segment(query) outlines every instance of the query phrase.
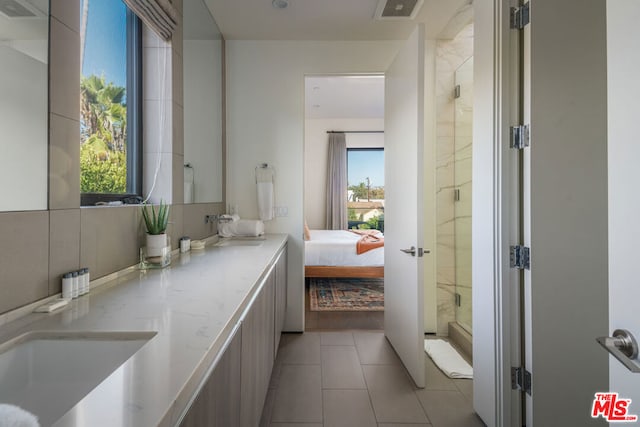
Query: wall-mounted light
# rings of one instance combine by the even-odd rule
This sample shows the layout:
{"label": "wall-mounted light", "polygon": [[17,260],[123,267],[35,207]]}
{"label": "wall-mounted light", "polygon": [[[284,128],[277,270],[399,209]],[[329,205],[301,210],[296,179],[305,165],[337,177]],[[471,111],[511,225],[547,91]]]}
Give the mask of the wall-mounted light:
{"label": "wall-mounted light", "polygon": [[289,1],[287,0],[272,0],[272,4],[274,8],[279,9],[284,9],[288,7],[289,3]]}

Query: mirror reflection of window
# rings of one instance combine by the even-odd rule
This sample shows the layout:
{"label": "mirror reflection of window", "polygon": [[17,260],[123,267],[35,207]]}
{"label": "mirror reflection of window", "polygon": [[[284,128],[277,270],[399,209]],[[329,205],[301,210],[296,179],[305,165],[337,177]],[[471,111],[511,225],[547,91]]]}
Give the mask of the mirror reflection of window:
{"label": "mirror reflection of window", "polygon": [[48,0],[27,1],[19,0],[15,2],[0,2],[0,126],[2,132],[0,142],[0,211],[47,210],[48,148],[48,35],[49,31],[48,8]]}

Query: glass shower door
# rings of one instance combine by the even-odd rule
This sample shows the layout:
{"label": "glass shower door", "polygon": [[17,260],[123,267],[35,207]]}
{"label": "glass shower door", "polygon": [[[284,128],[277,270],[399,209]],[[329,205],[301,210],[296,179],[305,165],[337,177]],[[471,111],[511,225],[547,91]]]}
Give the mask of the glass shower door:
{"label": "glass shower door", "polygon": [[472,180],[472,127],[473,105],[473,57],[471,57],[458,68],[455,73],[455,112],[454,135],[455,155],[455,214],[454,218],[455,236],[456,305],[456,322],[471,334],[472,332],[472,280],[471,267],[472,259],[471,254]]}

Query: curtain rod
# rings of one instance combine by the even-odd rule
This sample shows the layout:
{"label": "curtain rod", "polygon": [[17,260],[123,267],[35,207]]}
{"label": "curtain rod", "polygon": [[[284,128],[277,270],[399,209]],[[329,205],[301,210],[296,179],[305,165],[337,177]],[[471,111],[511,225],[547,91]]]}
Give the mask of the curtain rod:
{"label": "curtain rod", "polygon": [[384,133],[384,131],[380,130],[362,131],[336,131],[330,130],[332,131],[327,131],[327,133]]}

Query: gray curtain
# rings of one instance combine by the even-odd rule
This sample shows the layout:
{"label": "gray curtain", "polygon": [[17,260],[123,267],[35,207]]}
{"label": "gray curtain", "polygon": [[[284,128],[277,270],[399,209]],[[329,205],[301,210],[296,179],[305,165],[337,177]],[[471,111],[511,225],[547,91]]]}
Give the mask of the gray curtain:
{"label": "gray curtain", "polygon": [[327,187],[326,220],[326,229],[331,230],[338,229],[347,230],[347,168],[346,141],[344,133],[329,133],[328,160]]}
{"label": "gray curtain", "polygon": [[166,41],[170,40],[178,22],[178,14],[172,4],[171,0],[123,0],[128,7],[150,28]]}

